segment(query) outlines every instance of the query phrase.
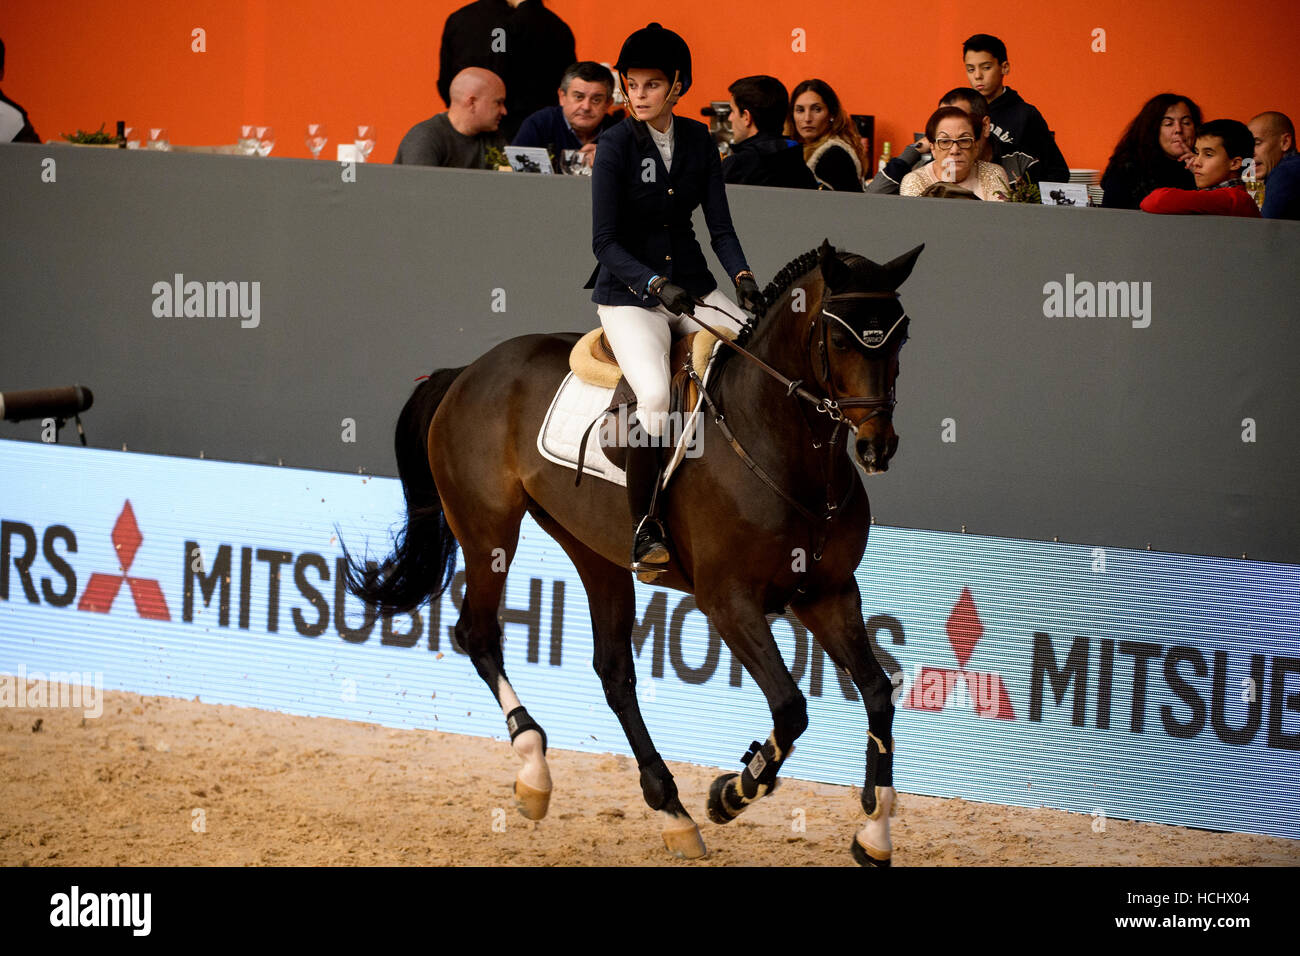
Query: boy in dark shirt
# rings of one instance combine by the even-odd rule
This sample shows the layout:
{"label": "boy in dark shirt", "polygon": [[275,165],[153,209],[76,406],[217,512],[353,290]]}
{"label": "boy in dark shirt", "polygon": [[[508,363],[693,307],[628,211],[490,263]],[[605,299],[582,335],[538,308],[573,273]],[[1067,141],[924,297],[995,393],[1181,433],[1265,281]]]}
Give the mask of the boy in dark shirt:
{"label": "boy in dark shirt", "polygon": [[1024,101],[1016,91],[1004,85],[1003,81],[1010,69],[1006,46],[999,38],[985,34],[976,34],[967,39],[963,46],[963,57],[970,84],[986,98],[991,122],[991,135],[1002,143],[1002,160],[1021,152],[1026,155],[1027,175],[1032,182],[1069,182],[1069,168],[1045,120],[1037,109]]}
{"label": "boy in dark shirt", "polygon": [[1246,125],[1236,120],[1215,120],[1203,125],[1197,132],[1196,147],[1197,156],[1191,167],[1198,188],[1194,190],[1165,187],[1154,190],[1140,203],[1142,210],[1153,213],[1182,214],[1211,214],[1259,218],[1261,213],[1240,178],[1243,159],[1254,156],[1254,138]]}

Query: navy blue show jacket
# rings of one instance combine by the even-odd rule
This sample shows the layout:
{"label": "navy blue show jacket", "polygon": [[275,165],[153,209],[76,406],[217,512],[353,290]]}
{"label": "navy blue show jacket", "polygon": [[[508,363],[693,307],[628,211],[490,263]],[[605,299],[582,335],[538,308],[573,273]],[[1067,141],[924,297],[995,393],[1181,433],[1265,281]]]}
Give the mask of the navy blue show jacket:
{"label": "navy blue show jacket", "polygon": [[692,212],[702,205],[714,252],[730,277],[748,269],[729,211],[718,152],[705,124],[677,116],[673,117],[672,169],[669,173],[644,123],[631,117],[601,134],[593,168],[593,250],[600,264],[586,287],[595,289],[591,298],[598,304],[652,306],[659,300],[645,294],[646,283],[658,273],[699,298],[718,287],[692,228]]}

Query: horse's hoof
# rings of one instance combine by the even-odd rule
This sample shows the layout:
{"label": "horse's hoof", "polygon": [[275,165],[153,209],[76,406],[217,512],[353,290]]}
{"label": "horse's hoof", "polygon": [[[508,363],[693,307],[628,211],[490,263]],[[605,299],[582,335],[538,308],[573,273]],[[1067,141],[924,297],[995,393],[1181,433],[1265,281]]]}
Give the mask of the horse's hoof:
{"label": "horse's hoof", "polygon": [[887,868],[891,866],[891,852],[864,847],[855,837],[851,842],[851,850],[854,860],[861,866],[875,868]]}
{"label": "horse's hoof", "polygon": [[688,827],[662,830],[662,836],[665,846],[670,853],[678,858],[691,859],[696,859],[704,857],[707,851],[697,824],[692,824]]}
{"label": "horse's hoof", "polygon": [[725,798],[725,791],[729,783],[738,779],[739,775],[734,773],[729,773],[717,777],[711,786],[707,803],[707,811],[709,819],[713,822],[721,825],[731,822],[745,808],[734,809],[727,804]]}
{"label": "horse's hoof", "polygon": [[542,791],[532,787],[520,780],[516,780],[514,791],[518,810],[526,818],[534,821],[543,819],[548,812],[551,790]]}

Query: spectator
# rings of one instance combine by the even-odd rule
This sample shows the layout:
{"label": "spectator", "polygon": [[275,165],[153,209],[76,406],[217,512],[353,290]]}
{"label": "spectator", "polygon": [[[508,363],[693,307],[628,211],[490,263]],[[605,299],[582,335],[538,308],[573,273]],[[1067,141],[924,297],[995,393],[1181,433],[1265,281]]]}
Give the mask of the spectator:
{"label": "spectator", "polygon": [[840,191],[863,192],[862,180],[867,161],[862,149],[860,138],[848,113],[842,110],[839,99],[831,87],[821,79],[809,79],[798,84],[793,92],[785,129],[786,135],[802,141],[805,161],[822,188]]}
{"label": "spectator", "polygon": [[1254,138],[1255,149],[1254,153],[1256,176],[1265,182],[1265,191],[1261,214],[1266,218],[1300,219],[1300,158],[1296,150],[1294,124],[1284,113],[1269,111],[1260,114],[1250,121],[1249,126]]}
{"label": "spectator", "polygon": [[505,112],[506,89],[500,78],[485,69],[470,67],[457,74],[450,86],[451,104],[448,110],[418,124],[405,133],[393,163],[475,169],[493,168],[486,158],[489,147],[503,149],[507,142],[497,129]]}
{"label": "spectator", "polygon": [[[759,314],[766,308],[730,218],[718,152],[707,125],[672,113],[675,103],[692,85],[692,61],[689,47],[681,36],[653,22],[627,37],[615,66],[627,95],[630,117],[603,136],[594,167],[592,187],[593,250],[600,264],[589,283],[608,342],[638,400],[636,422],[650,441],[630,440],[625,466],[628,499],[635,530],[631,566],[641,580],[652,583],[670,559],[666,528],[657,516],[660,498],[657,492],[664,463],[659,447],[668,436],[670,338],[694,330],[684,317],[701,301],[710,307],[709,320],[738,331],[746,319],[742,307]],[[738,306],[719,291],[694,232],[691,214],[701,207],[716,256],[735,283]]]}
{"label": "spectator", "polygon": [[[870,193],[898,195],[899,183],[907,173],[918,170],[931,160],[932,145],[923,134],[917,142],[906,147],[900,155],[894,158],[867,184],[866,191]],[[938,101],[938,106],[953,106],[961,109],[973,118],[982,132],[984,143],[978,161],[998,162],[1001,157],[1001,142],[990,135],[990,122],[987,109],[987,102],[981,94],[969,87],[959,87],[949,91]],[[1024,154],[1017,153],[1002,164],[1009,182],[1016,182],[1024,173]]]}
{"label": "spectator", "polygon": [[1156,188],[1167,187],[1190,189],[1195,188],[1195,179],[1188,166],[1196,156],[1192,149],[1202,117],[1200,108],[1188,97],[1164,92],[1148,100],[1120,138],[1102,176],[1103,208],[1138,209],[1141,201]]}
{"label": "spectator", "polygon": [[558,91],[558,103],[535,112],[526,119],[511,145],[548,148],[556,158],[562,150],[581,150],[584,165],[591,166],[597,139],[602,132],[618,122],[607,112],[613,101],[613,74],[602,64],[590,60],[572,64],[564,73]]}
{"label": "spectator", "polygon": [[[40,143],[40,139],[33,127],[24,109],[0,91],[0,143],[11,142]],[[0,82],[3,82],[5,66],[5,48],[2,40],[0,40]]]}
{"label": "spectator", "polygon": [[1266,181],[1269,174],[1285,157],[1297,155],[1294,126],[1288,115],[1275,111],[1266,111],[1255,116],[1248,125],[1252,134],[1255,148],[1254,161],[1256,176],[1260,181]]}
{"label": "spectator", "polygon": [[490,70],[502,79],[508,91],[507,113],[500,130],[508,142],[512,140],[525,119],[538,110],[550,105],[566,68],[577,60],[573,33],[562,19],[544,6],[543,0],[477,0],[451,13],[445,23],[441,41],[438,92],[447,106],[451,106],[451,82],[465,68],[478,67]]}
{"label": "spectator", "polygon": [[805,162],[801,144],[782,136],[782,130],[789,107],[789,96],[783,84],[773,76],[757,75],[736,80],[728,89],[731,96],[732,153],[721,164],[725,183],[798,188],[817,188],[817,180]]}
{"label": "spectator", "polygon": [[1011,71],[1005,45],[999,38],[984,34],[976,34],[967,39],[963,46],[964,62],[971,85],[986,98],[991,124],[991,135],[1002,143],[1002,162],[1018,153],[1024,154],[1024,166],[1031,182],[1068,182],[1069,168],[1046,122],[1039,111],[1027,102],[1013,89],[1004,85],[1003,78]]}
{"label": "spectator", "polygon": [[1152,191],[1140,204],[1145,212],[1176,214],[1210,214],[1259,218],[1260,211],[1240,178],[1242,162],[1254,154],[1254,141],[1248,126],[1236,120],[1216,120],[1205,124],[1198,132],[1196,142],[1196,156],[1192,169],[1197,188],[1193,190],[1164,187]]}
{"label": "spectator", "polygon": [[983,146],[983,130],[969,114],[957,107],[939,107],[927,121],[925,133],[927,140],[933,144],[935,159],[920,170],[906,174],[900,185],[900,196],[920,196],[930,187],[939,182],[954,184],[969,191],[982,200],[1004,201],[1011,188],[1001,167],[993,163],[975,160]]}

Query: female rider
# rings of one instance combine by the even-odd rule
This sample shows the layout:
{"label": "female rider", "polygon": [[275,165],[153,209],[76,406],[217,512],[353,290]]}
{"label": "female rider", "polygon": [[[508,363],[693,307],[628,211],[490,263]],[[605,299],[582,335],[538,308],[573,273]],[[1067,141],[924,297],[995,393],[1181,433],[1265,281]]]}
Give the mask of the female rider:
{"label": "female rider", "polygon": [[719,154],[705,124],[673,115],[673,106],[691,85],[691,56],[683,38],[653,22],[626,39],[615,67],[623,83],[631,115],[600,137],[593,170],[593,250],[599,262],[592,297],[610,346],[637,398],[636,428],[629,438],[626,463],[628,497],[635,528],[631,569],[643,580],[654,581],[670,561],[666,532],[656,513],[669,404],[671,333],[685,334],[696,329],[682,314],[693,314],[693,303],[700,299],[722,311],[709,311],[708,323],[739,331],[745,316],[718,288],[692,230],[692,210],[702,205],[714,252],[733,281],[740,306],[759,313],[765,305],[735,233],[725,194]]}

